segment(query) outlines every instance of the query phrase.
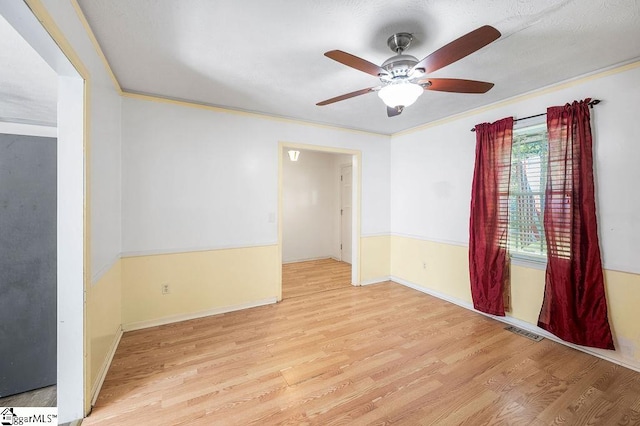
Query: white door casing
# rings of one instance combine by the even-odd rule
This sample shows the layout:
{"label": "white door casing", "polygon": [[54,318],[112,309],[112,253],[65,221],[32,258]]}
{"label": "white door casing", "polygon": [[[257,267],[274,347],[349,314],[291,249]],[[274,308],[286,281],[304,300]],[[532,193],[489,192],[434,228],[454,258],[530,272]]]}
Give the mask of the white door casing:
{"label": "white door casing", "polygon": [[341,260],[347,263],[352,263],[352,182],[353,176],[351,164],[341,166],[341,234]]}

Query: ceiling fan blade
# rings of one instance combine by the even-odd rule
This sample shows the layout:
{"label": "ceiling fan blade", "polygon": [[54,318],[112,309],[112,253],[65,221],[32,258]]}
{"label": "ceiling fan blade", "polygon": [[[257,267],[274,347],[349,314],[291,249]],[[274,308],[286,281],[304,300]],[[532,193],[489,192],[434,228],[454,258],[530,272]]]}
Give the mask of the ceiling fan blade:
{"label": "ceiling fan blade", "polygon": [[402,107],[388,107],[387,105],[387,113],[388,117],[392,117],[397,116],[401,114],[404,108]]}
{"label": "ceiling fan blade", "polygon": [[363,95],[376,90],[378,88],[367,88],[345,94],[332,98],[319,102],[315,105],[322,106],[330,104],[347,99],[358,96]]}
{"label": "ceiling fan blade", "polygon": [[446,92],[463,93],[485,93],[493,87],[494,83],[472,80],[445,78],[429,78],[418,82],[418,84],[424,84],[428,82],[431,84],[427,86],[426,85],[425,90],[430,90]]}
{"label": "ceiling fan blade", "polygon": [[501,34],[498,30],[490,26],[485,25],[453,41],[437,50],[426,57],[413,67],[413,69],[424,69],[426,73],[430,73],[453,63],[478,50],[499,38]]}
{"label": "ceiling fan blade", "polygon": [[388,73],[385,70],[377,65],[358,57],[340,50],[334,50],[324,53],[325,56],[343,64],[377,77]]}

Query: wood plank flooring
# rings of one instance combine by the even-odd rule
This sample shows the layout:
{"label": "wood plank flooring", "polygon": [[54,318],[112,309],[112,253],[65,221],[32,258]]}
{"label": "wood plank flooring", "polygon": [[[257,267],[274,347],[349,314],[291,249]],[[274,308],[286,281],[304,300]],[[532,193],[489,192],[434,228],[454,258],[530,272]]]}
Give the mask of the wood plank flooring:
{"label": "wood plank flooring", "polygon": [[394,283],[389,282],[362,287],[351,286],[283,300],[281,303],[127,333],[123,337],[94,408],[82,425],[306,425],[365,425],[369,424],[432,425],[539,425],[561,424],[640,425],[640,374],[548,340],[535,342],[502,329],[504,325],[492,319]]}
{"label": "wood plank flooring", "polygon": [[339,288],[346,288],[351,286],[351,265],[347,263],[331,259],[322,259],[309,261],[284,264],[282,268],[282,282],[283,299],[303,296],[323,291],[331,290]]}
{"label": "wood plank flooring", "polygon": [[1,398],[0,399],[0,407],[55,407],[57,404],[57,393],[56,386],[54,385],[35,390]]}

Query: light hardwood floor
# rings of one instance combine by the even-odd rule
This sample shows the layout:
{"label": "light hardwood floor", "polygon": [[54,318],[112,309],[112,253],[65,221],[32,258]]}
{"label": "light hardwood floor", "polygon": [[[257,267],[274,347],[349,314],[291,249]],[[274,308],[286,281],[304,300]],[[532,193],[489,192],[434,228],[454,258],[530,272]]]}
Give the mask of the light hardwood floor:
{"label": "light hardwood floor", "polygon": [[351,265],[347,263],[331,259],[322,259],[309,261],[284,264],[282,268],[282,283],[283,299],[303,296],[323,291],[331,290],[339,288],[346,288],[351,286]]}
{"label": "light hardwood floor", "polygon": [[548,340],[535,342],[504,330],[502,323],[392,282],[361,287],[350,286],[283,300],[276,304],[127,333],[123,337],[93,412],[82,425],[264,425],[281,424],[348,425],[381,424],[424,425],[491,424],[533,425],[565,424],[640,425],[640,374]]}

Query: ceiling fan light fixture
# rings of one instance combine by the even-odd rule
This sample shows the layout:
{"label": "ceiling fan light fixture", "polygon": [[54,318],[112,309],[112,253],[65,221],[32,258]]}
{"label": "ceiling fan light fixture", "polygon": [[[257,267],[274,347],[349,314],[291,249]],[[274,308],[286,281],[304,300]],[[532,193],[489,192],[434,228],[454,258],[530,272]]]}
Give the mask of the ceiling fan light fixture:
{"label": "ceiling fan light fixture", "polygon": [[389,84],[378,91],[378,95],[386,105],[392,108],[400,106],[406,107],[412,105],[424,91],[423,87],[417,84],[409,82],[400,82],[402,83]]}

